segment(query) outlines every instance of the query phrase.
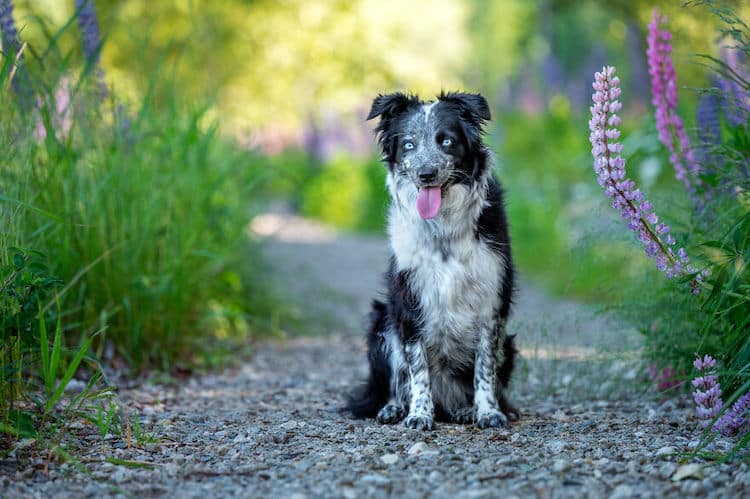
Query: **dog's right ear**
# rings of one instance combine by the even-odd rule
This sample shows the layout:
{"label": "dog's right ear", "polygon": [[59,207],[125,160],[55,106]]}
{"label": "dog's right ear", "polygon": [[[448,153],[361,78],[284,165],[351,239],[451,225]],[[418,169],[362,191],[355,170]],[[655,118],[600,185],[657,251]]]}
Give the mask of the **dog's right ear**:
{"label": "dog's right ear", "polygon": [[412,95],[399,92],[386,95],[379,95],[374,99],[371,110],[366,119],[369,120],[379,116],[381,120],[374,130],[378,136],[378,141],[384,155],[383,159],[390,165],[395,160],[397,139],[394,133],[393,124],[396,117],[408,111],[414,106],[419,106],[419,97]]}
{"label": "dog's right ear", "polygon": [[376,117],[380,116],[382,120],[387,120],[407,111],[410,107],[418,103],[418,97],[400,92],[384,95],[380,94],[374,100],[370,111],[366,119],[370,120]]}

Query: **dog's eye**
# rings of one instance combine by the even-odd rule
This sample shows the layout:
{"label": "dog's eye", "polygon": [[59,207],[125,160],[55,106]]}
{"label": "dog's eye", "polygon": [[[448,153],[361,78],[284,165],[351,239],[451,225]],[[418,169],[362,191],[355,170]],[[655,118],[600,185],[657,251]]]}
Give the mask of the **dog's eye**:
{"label": "dog's eye", "polygon": [[404,143],[403,146],[405,150],[410,150],[414,149],[414,143],[410,141]]}
{"label": "dog's eye", "polygon": [[453,143],[452,139],[447,137],[442,140],[442,146],[445,147],[450,147]]}

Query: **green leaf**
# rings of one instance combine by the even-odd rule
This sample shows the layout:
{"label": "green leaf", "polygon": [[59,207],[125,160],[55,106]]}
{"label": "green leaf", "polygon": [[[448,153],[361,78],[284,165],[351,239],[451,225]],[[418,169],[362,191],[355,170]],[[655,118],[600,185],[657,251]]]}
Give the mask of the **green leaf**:
{"label": "green leaf", "polygon": [[52,397],[48,398],[45,408],[45,412],[49,412],[54,406],[62,395],[67,385],[70,381],[77,370],[77,368],[88,351],[93,341],[93,336],[86,338],[74,357],[71,361],[68,367]]}
{"label": "green leaf", "polygon": [[21,270],[25,267],[26,261],[23,255],[19,253],[17,253],[13,255],[13,263],[15,267],[16,270]]}

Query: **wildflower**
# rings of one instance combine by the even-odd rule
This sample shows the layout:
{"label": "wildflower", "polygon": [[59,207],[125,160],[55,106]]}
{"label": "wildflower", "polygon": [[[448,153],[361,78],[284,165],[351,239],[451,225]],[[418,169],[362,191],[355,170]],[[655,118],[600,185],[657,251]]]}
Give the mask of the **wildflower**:
{"label": "wildflower", "polygon": [[[697,357],[693,363],[699,375],[692,380],[692,385],[695,389],[693,393],[693,398],[696,405],[696,412],[704,428],[719,414],[723,406],[722,391],[715,372],[716,360],[709,355],[705,355],[703,359]],[[747,433],[750,429],[750,392],[747,392],[738,399],[715,423],[711,430],[726,436],[730,436]]]}
{"label": "wildflower", "polygon": [[85,58],[88,65],[92,68],[95,73],[102,97],[106,96],[108,92],[104,78],[104,73],[99,64],[100,60],[101,38],[93,0],[76,0],[76,8],[78,12],[78,25],[83,38],[83,46]]}
{"label": "wildflower", "polygon": [[14,56],[16,60],[15,74],[11,82],[12,87],[15,93],[19,96],[20,102],[24,107],[28,107],[32,104],[31,84],[25,67],[23,53],[19,53],[21,46],[13,15],[14,6],[12,0],[0,0],[0,39],[5,56]]}
{"label": "wildflower", "polygon": [[651,380],[655,382],[657,390],[662,391],[670,390],[682,384],[680,373],[671,367],[670,366],[666,366],[660,369],[655,365],[648,365],[648,372],[651,378]]}
{"label": "wildflower", "polygon": [[704,428],[717,416],[723,406],[722,393],[718,378],[713,369],[717,362],[710,356],[706,355],[703,359],[697,357],[693,364],[700,375],[692,380],[693,392],[693,399],[696,405],[696,413]]}
{"label": "wildflower", "polygon": [[[731,126],[735,126],[747,125],[750,114],[750,95],[742,89],[739,82],[725,76],[720,76],[718,80],[719,87],[722,91],[723,95],[723,101],[724,115]],[[741,56],[739,50],[733,50],[728,47],[724,47],[721,52],[722,58],[727,70],[727,75],[732,75],[741,80],[748,81],[750,78],[742,69]]]}
{"label": "wildflower", "polygon": [[648,26],[647,45],[648,43],[647,55],[649,71],[651,78],[652,103],[655,109],[655,117],[660,141],[667,147],[670,153],[670,161],[674,168],[676,178],[683,183],[687,191],[694,197],[695,185],[701,182],[697,177],[700,167],[694,156],[682,121],[676,111],[678,100],[676,73],[671,58],[672,47],[671,42],[671,33],[667,30],[659,27],[666,19],[654,8],[652,21]]}
{"label": "wildflower", "polygon": [[724,435],[728,436],[747,433],[750,429],[750,391],[740,397],[719,419],[716,424],[718,431]]}
{"label": "wildflower", "polygon": [[17,52],[20,47],[18,39],[18,34],[13,17],[13,10],[14,8],[12,0],[0,0],[0,32],[3,50],[7,53],[13,52]]}
{"label": "wildflower", "polygon": [[[622,144],[618,142],[620,135],[618,127],[621,122],[617,112],[623,107],[618,99],[621,93],[614,67],[604,67],[601,73],[595,73],[593,104],[591,108],[592,117],[589,122],[590,138],[594,160],[594,170],[597,174],[599,183],[604,188],[606,196],[611,198],[613,206],[627,222],[629,228],[637,234],[639,239],[644,245],[646,254],[651,258],[655,259],[657,268],[669,278],[695,271],[689,265],[689,258],[683,247],[674,253],[675,239],[669,234],[670,228],[663,223],[659,223],[659,218],[653,210],[653,205],[646,200],[642,192],[637,189],[633,180],[626,178],[625,161],[621,156]],[[697,281],[692,284],[694,294],[698,291]]]}
{"label": "wildflower", "polygon": [[697,133],[700,144],[701,159],[704,165],[721,166],[722,159],[720,154],[715,154],[715,148],[720,144],[721,138],[720,109],[721,100],[719,95],[715,93],[705,93],[700,98],[697,105],[696,115],[698,128]]}

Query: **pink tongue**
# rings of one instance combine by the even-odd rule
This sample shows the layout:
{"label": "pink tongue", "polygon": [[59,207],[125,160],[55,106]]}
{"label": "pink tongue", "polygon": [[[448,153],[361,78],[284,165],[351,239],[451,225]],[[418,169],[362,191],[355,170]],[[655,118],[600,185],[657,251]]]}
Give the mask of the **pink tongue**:
{"label": "pink tongue", "polygon": [[417,209],[421,217],[425,219],[430,219],[436,217],[441,207],[441,189],[440,185],[435,187],[423,187],[419,189],[417,200]]}

